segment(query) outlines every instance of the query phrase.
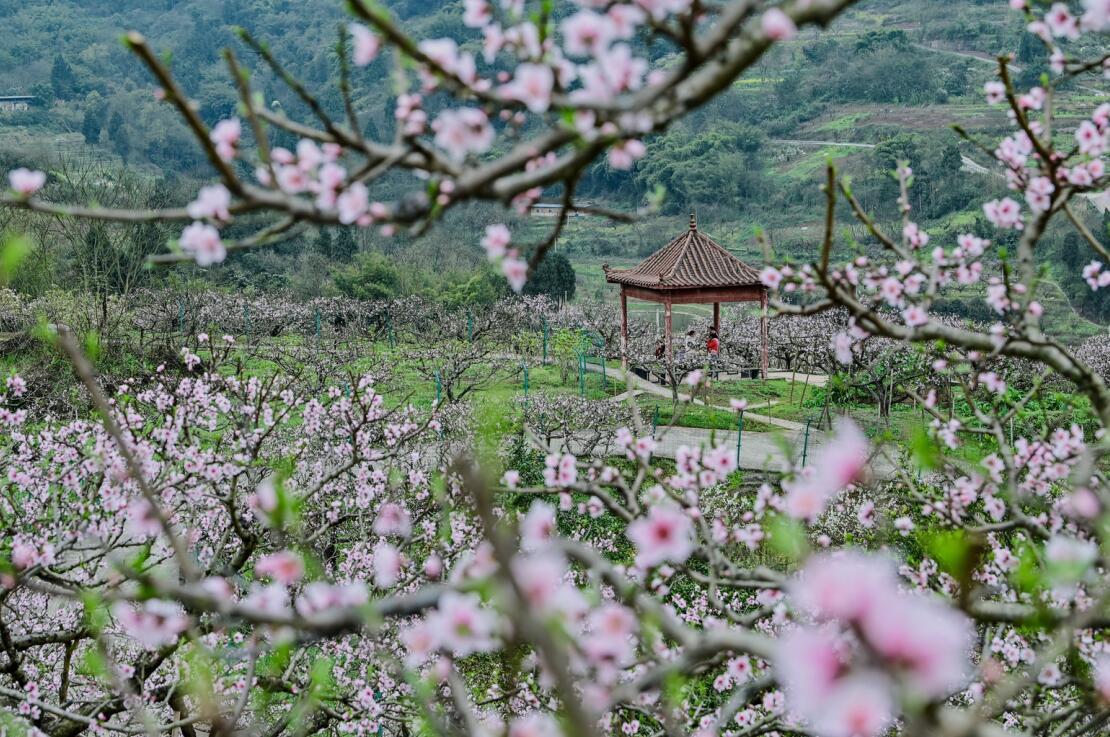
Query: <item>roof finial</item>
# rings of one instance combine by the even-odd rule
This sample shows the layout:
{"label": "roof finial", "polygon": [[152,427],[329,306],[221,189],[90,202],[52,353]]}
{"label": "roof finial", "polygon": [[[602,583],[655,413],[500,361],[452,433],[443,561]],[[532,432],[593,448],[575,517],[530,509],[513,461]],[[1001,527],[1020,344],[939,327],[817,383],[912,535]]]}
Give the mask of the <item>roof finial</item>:
{"label": "roof finial", "polygon": [[696,210],[692,208],[690,215],[690,230],[697,230]]}

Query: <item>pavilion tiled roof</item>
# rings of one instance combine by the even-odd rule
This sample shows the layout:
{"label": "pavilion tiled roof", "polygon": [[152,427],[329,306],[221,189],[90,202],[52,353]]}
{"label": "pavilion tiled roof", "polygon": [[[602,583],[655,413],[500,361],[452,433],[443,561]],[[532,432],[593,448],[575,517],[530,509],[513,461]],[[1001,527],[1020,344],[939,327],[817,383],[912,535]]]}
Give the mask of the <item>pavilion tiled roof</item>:
{"label": "pavilion tiled roof", "polygon": [[692,213],[689,229],[634,267],[627,269],[611,269],[603,265],[607,282],[658,290],[668,290],[698,288],[714,288],[757,285],[761,284],[759,272],[730,253],[697,228],[696,218]]}

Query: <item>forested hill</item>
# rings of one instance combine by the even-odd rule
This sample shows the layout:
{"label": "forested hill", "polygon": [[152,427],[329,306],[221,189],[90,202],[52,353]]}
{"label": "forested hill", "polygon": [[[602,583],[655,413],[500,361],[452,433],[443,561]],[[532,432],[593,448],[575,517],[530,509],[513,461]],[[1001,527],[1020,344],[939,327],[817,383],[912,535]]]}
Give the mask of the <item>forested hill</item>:
{"label": "forested hill", "polygon": [[[630,171],[614,171],[601,161],[588,171],[579,195],[616,208],[638,208],[652,193],[664,192],[663,220],[635,228],[580,224],[566,233],[564,253],[596,277],[601,260],[620,263],[658,246],[657,236],[691,206],[717,237],[745,257],[759,258],[750,240],[753,226],[766,228],[780,252],[800,254],[811,247],[822,205],[817,185],[830,157],[853,177],[858,198],[881,217],[895,219],[895,186],[889,175],[898,160],[909,160],[918,179],[912,195],[916,216],[940,237],[981,226],[979,203],[1005,183],[985,168],[991,162],[952,133],[953,122],[989,140],[1006,127],[1003,115],[982,102],[982,85],[995,73],[995,54],[1015,53],[1014,77],[1022,86],[1035,84],[1044,67],[1039,48],[1004,0],[863,0],[824,33],[809,31],[773,50],[728,91],[669,131],[650,140],[647,155]],[[170,61],[175,73],[209,122],[232,113],[236,100],[220,50],[230,45],[256,73],[254,83],[271,105],[307,118],[302,103],[272,76],[234,35],[238,25],[270,44],[284,65],[320,96],[325,107],[342,117],[336,78],[336,30],[346,17],[339,0],[0,0],[0,26],[6,33],[0,51],[0,94],[33,94],[37,99],[31,111],[0,114],[0,165],[62,160],[125,169],[161,181],[207,177],[206,164],[169,107],[156,102],[148,72],[118,41],[124,29],[141,30]],[[479,37],[461,24],[462,0],[391,0],[387,3],[417,37],[450,36],[477,51]],[[382,137],[392,134],[392,77],[386,54],[355,77],[357,104],[368,135]],[[1110,320],[1110,300],[1081,284],[1066,231],[1048,236],[1058,264],[1063,305],[1097,321]],[[225,267],[241,282],[285,285],[307,293],[338,288],[331,264],[305,284],[306,266],[284,266],[245,256]],[[472,236],[484,215],[479,214],[452,233],[450,224],[422,244],[436,269],[473,268],[483,261]],[[1069,89],[1056,101],[1065,131],[1072,111],[1108,93],[1110,82]],[[671,49],[665,40],[653,40],[645,50],[655,64],[666,66]],[[378,251],[398,248],[362,234],[356,249]],[[574,2],[556,1],[557,14],[574,12]],[[987,309],[980,304],[953,307],[969,315]],[[1091,212],[1091,227],[1105,227]],[[428,274],[407,284],[427,284]],[[580,277],[579,288],[596,289]]]}
{"label": "forested hill", "polygon": [[[236,98],[219,51],[227,45],[246,53],[232,31],[238,25],[271,44],[284,64],[321,95],[328,108],[340,105],[334,82],[336,28],[345,16],[338,0],[0,0],[0,24],[5,30],[5,42],[0,48],[0,94],[30,94],[36,97],[35,113],[4,122],[3,140],[11,142],[19,133],[7,128],[80,133],[88,143],[98,143],[132,163],[185,172],[197,161],[196,152],[168,110],[154,102],[147,71],[118,42],[123,30],[138,29],[167,54],[182,85],[199,103],[205,119],[215,120],[233,111]],[[888,0],[863,3],[839,24],[837,31],[815,43],[809,36],[767,58],[756,75],[693,122],[696,129],[720,135],[691,142],[694,163],[708,152],[721,168],[751,158],[763,136],[790,138],[831,102],[909,106],[942,103],[969,93],[989,67],[972,59],[920,49],[919,44],[987,54],[1018,47],[1020,24],[1005,12],[1004,3],[944,0],[904,3]],[[646,183],[662,183],[688,199],[743,197],[759,189],[757,178],[744,177],[722,192],[713,171],[699,178],[714,185],[702,189],[660,161],[631,181],[606,181],[603,188],[636,199]],[[449,36],[477,45],[476,32],[461,26],[462,1],[395,0],[389,4],[417,36]],[[391,94],[388,61],[384,58],[365,72],[360,89],[371,134],[390,125],[386,103]],[[259,81],[267,99],[296,113],[301,107],[291,94],[264,74]],[[657,61],[665,63],[669,47],[660,40],[648,52]],[[574,10],[573,2],[562,2],[559,12]]]}

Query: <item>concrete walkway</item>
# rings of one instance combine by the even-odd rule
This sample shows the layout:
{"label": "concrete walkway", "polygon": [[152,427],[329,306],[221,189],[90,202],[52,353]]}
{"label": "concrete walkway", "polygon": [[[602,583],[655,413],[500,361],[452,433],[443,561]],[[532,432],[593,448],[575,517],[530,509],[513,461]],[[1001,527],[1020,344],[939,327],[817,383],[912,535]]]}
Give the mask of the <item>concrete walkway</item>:
{"label": "concrete walkway", "polygon": [[[785,471],[794,462],[800,463],[804,451],[810,460],[816,448],[825,442],[824,434],[810,429],[807,446],[804,430],[800,433],[788,432],[776,433],[744,431],[740,449],[739,468],[749,470]],[[731,431],[681,427],[660,427],[655,434],[658,445],[654,457],[674,459],[681,446],[706,448],[723,444],[732,449],[736,449],[738,432]],[[554,453],[570,452],[578,456],[587,455],[589,451],[596,455],[610,456],[618,454],[615,446],[584,448],[582,444],[574,439],[552,438],[545,452]]]}
{"label": "concrete walkway", "polygon": [[782,370],[777,370],[773,371],[769,371],[767,376],[769,380],[779,379],[786,380],[792,380],[796,383],[808,384],[809,386],[824,387],[827,385],[829,378],[828,374],[808,374],[800,372],[794,372]]}
{"label": "concrete walkway", "polygon": [[[785,431],[781,433],[757,432],[746,431],[742,434],[739,465],[741,469],[754,470],[785,471],[793,461],[800,462],[806,441],[804,429],[800,432]],[[659,445],[655,452],[656,456],[674,459],[679,446],[708,447],[714,442],[736,449],[738,435],[736,431],[711,430],[699,428],[673,427],[660,427],[655,435]],[[823,434],[810,429],[806,450],[807,458],[812,458],[815,449],[825,441]],[[791,448],[792,452],[788,455],[783,448]]]}

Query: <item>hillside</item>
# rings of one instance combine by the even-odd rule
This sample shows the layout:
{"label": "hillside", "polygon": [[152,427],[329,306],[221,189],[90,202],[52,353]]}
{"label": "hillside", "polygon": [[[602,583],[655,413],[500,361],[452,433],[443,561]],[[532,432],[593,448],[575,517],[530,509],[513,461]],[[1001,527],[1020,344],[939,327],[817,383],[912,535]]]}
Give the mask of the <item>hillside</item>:
{"label": "hillside", "polygon": [[[655,191],[667,194],[657,216],[638,226],[617,226],[591,218],[576,222],[559,246],[577,268],[579,290],[591,297],[608,294],[598,283],[600,262],[629,262],[659,246],[695,206],[704,227],[746,259],[761,260],[751,236],[756,225],[767,231],[778,254],[805,258],[820,227],[822,200],[817,187],[829,159],[854,178],[858,198],[885,222],[894,219],[895,184],[888,175],[898,160],[909,160],[918,181],[912,193],[915,215],[937,238],[952,237],[958,230],[983,229],[978,204],[1005,189],[1002,179],[983,169],[990,161],[954,134],[953,123],[990,140],[1006,125],[1002,114],[984,104],[980,90],[995,71],[994,56],[1005,51],[1016,54],[1012,72],[1021,85],[1035,84],[1042,62],[1018,19],[998,0],[925,0],[915,3],[867,0],[845,15],[827,33],[808,32],[775,49],[728,92],[651,142],[647,156],[630,172],[616,172],[600,162],[588,173],[579,190],[581,197],[618,209],[636,209]],[[249,66],[258,66],[231,30],[240,25],[271,44],[284,64],[336,112],[342,106],[334,83],[336,26],[342,21],[341,3],[330,0],[283,0],[43,1],[0,0],[0,19],[12,39],[0,52],[3,94],[34,94],[38,104],[29,112],[0,114],[0,164],[63,159],[70,165],[126,169],[170,184],[208,174],[181,123],[153,98],[146,70],[117,43],[122,29],[137,28],[161,48],[207,120],[214,121],[233,112],[235,100],[219,50],[232,45]],[[398,289],[423,289],[445,271],[458,272],[462,285],[481,262],[475,235],[493,210],[478,208],[458,213],[420,242],[389,242],[359,233],[356,250],[384,251],[396,261]],[[286,287],[307,295],[337,289],[332,259],[305,264],[294,247],[284,253],[242,256],[209,276],[216,282],[261,288]],[[461,25],[462,2],[409,1],[388,3],[416,36],[450,36],[477,49],[478,36]],[[357,101],[368,136],[390,136],[392,128],[389,64],[383,57],[355,78]],[[1061,282],[1061,329],[1079,336],[1110,317],[1110,303],[1074,279]],[[269,74],[256,68],[255,83],[272,105],[296,116],[306,113],[299,101]],[[1065,129],[1070,111],[1107,95],[1110,83],[1069,89],[1056,102]],[[1057,263],[1071,266],[1065,232],[1049,235]],[[667,43],[655,42],[647,50],[657,64],[669,62]],[[982,304],[953,305],[967,316],[984,317]],[[428,265],[431,273],[415,274],[409,264]],[[1086,214],[1093,228],[1103,227],[1094,211]],[[570,2],[558,4],[557,13],[570,12]]]}

